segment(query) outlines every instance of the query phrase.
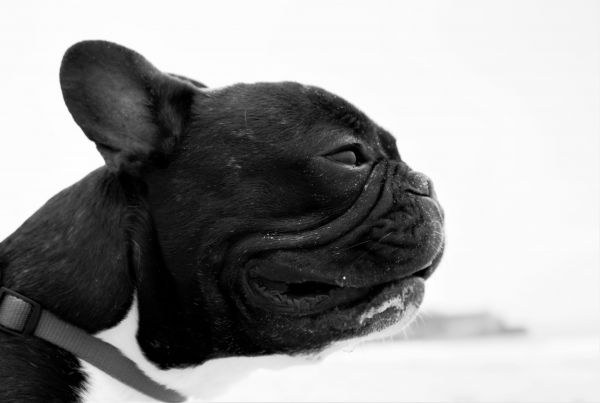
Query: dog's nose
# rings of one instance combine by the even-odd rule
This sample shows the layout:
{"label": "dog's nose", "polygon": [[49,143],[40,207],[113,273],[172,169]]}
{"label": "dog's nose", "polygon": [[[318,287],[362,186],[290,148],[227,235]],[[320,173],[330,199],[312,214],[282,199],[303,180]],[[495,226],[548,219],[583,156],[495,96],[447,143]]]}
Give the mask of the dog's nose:
{"label": "dog's nose", "polygon": [[411,171],[407,173],[404,181],[405,191],[419,196],[424,196],[433,197],[433,186],[431,181],[426,175],[415,171]]}

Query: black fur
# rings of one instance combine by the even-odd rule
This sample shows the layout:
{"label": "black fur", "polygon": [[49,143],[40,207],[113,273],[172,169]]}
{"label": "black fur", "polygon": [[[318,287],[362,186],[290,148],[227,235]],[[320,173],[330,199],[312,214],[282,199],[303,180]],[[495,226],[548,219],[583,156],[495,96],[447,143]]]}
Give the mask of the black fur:
{"label": "black fur", "polygon": [[[295,266],[307,274],[352,287],[364,287],[410,276],[429,264],[428,276],[438,263],[443,250],[442,215],[428,180],[401,161],[393,137],[344,100],[321,89],[293,83],[240,84],[209,92],[204,85],[187,78],[161,72],[133,51],[104,41],[78,43],[66,53],[61,70],[61,83],[68,108],[87,136],[96,143],[107,164],[53,198],[0,245],[0,266],[3,284],[33,299],[66,320],[92,333],[115,326],[126,314],[136,291],[140,318],[138,342],[148,358],[162,368],[196,365],[214,357],[298,352],[321,348],[334,340],[373,331],[351,322],[350,308],[317,315],[287,315],[254,306],[242,289],[250,263],[287,273]],[[75,357],[53,346],[30,337],[22,338],[0,333],[0,401],[75,401],[85,382]],[[327,156],[348,148],[354,150],[362,163],[344,167]],[[340,272],[348,274],[348,280],[338,280]]]}

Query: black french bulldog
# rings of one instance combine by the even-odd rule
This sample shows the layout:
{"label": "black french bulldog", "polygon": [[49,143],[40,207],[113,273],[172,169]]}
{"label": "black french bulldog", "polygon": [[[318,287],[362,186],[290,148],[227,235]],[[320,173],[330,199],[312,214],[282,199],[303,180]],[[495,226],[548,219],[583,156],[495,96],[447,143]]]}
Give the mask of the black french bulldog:
{"label": "black french bulldog", "polygon": [[[85,41],[72,46],[64,56],[59,76],[65,101],[76,122],[96,145],[107,164],[55,196],[0,245],[0,284],[28,296],[62,319],[93,334],[117,325],[125,316],[136,296],[139,318],[137,342],[148,359],[161,369],[198,365],[216,357],[298,353],[321,350],[334,341],[357,337],[385,328],[413,314],[423,298],[424,282],[438,265],[444,249],[443,215],[428,177],[411,170],[399,155],[394,138],[348,102],[321,89],[291,82],[240,84],[214,90],[185,77],[160,72],[138,53],[105,41]],[[76,356],[33,336],[19,337],[0,331],[0,402],[77,402],[85,388],[85,375]]]}

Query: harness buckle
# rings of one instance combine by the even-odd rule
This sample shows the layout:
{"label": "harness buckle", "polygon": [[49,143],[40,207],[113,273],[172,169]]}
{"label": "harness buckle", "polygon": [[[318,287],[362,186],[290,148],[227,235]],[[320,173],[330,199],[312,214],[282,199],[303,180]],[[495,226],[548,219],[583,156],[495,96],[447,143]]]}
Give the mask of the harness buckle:
{"label": "harness buckle", "polygon": [[5,287],[0,287],[0,330],[14,335],[23,336],[33,334],[37,327],[41,316],[42,308],[38,303],[12,290]]}

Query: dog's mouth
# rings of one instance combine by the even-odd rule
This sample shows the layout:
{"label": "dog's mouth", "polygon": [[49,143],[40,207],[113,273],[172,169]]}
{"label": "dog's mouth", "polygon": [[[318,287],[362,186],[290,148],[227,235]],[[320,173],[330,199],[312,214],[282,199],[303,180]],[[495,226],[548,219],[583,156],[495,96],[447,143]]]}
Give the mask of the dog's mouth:
{"label": "dog's mouth", "polygon": [[384,293],[389,297],[393,294],[401,294],[406,284],[412,284],[414,279],[422,281],[427,278],[432,270],[432,264],[427,267],[405,278],[360,287],[344,285],[344,278],[329,281],[321,279],[295,277],[287,280],[279,278],[268,277],[260,267],[254,267],[248,270],[246,285],[247,296],[251,304],[268,311],[295,316],[303,316],[319,314],[332,310],[341,311],[347,309],[358,308],[362,310],[368,309],[371,302],[378,300],[378,296]]}

